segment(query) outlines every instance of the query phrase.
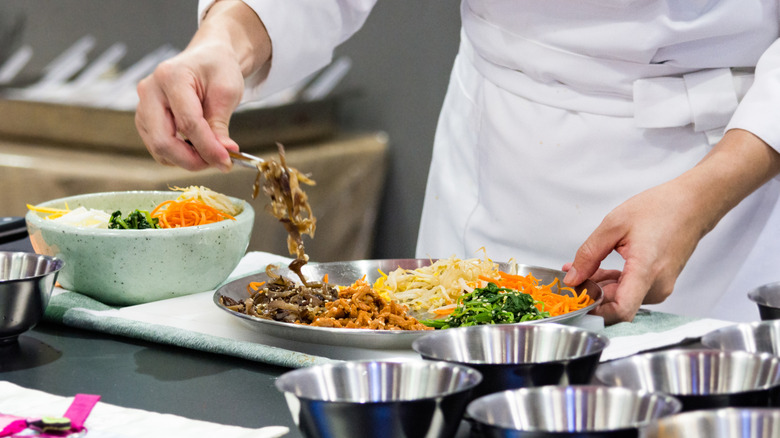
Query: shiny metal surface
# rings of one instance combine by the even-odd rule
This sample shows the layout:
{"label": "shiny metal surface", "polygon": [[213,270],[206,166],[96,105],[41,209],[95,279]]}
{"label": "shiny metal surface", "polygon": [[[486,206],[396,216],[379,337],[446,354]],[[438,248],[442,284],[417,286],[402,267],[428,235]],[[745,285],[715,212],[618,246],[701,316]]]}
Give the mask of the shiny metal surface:
{"label": "shiny metal surface", "polygon": [[769,353],[775,356],[780,356],[780,320],[767,320],[765,321],[750,323],[741,323],[719,329],[704,335],[701,339],[702,344],[706,347],[723,350],[732,350],[765,353]]}
{"label": "shiny metal surface", "polygon": [[264,160],[258,157],[242,152],[237,152],[229,151],[230,159],[236,164],[253,169],[257,169],[258,164],[264,163]]}
{"label": "shiny metal surface", "polygon": [[[409,349],[413,341],[430,331],[391,331],[317,327],[266,320],[231,311],[219,303],[219,296],[224,295],[237,300],[244,300],[247,296],[246,287],[249,282],[270,280],[264,271],[232,281],[216,290],[213,297],[215,305],[261,333],[292,340],[329,345],[339,345],[373,349]],[[322,278],[326,273],[331,284],[348,285],[365,276],[367,281],[374,282],[380,275],[380,270],[386,273],[401,267],[407,269],[415,269],[430,265],[431,259],[379,259],[328,263],[308,264],[303,267],[303,273],[308,278]],[[603,292],[597,284],[589,280],[574,289],[579,294],[584,288],[594,301],[591,306],[567,314],[538,321],[532,321],[520,324],[525,325],[552,322],[572,324],[597,306],[601,301]],[[541,282],[550,283],[557,277],[562,280],[564,272],[527,265],[511,265],[499,262],[499,266],[503,271],[526,275],[531,271]],[[280,267],[278,273],[296,281],[298,277],[286,267]]]}
{"label": "shiny metal surface", "polygon": [[748,298],[757,304],[759,310],[760,318],[763,320],[769,320],[780,319],[780,282],[775,282],[760,286],[752,290],[748,294]]}
{"label": "shiny metal surface", "polygon": [[664,394],[614,387],[584,385],[580,386],[550,386],[509,390],[483,396],[471,402],[467,408],[467,416],[473,423],[473,428],[485,438],[492,438],[564,436],[568,433],[580,437],[602,437],[607,436],[634,437],[653,420],[680,412],[681,403],[673,397]]}
{"label": "shiny metal surface", "polygon": [[23,252],[0,252],[0,345],[16,342],[19,335],[35,326],[41,319],[46,308],[58,274],[64,264],[62,260],[46,256]]}
{"label": "shiny metal surface", "polygon": [[763,408],[724,408],[722,409],[704,410],[684,413],[661,419],[649,426],[646,430],[646,438],[773,438],[780,437],[780,410]]}
{"label": "shiny metal surface", "polygon": [[474,397],[508,389],[548,385],[586,384],[591,382],[602,352],[610,342],[605,336],[587,330],[559,325],[536,324],[532,325],[488,325],[448,329],[427,334],[412,343],[412,348],[425,359],[438,360],[467,365],[483,373],[483,382],[474,390]]}
{"label": "shiny metal surface", "polygon": [[342,362],[320,365],[289,371],[278,378],[275,385],[284,395],[294,421],[304,436],[310,438],[330,437],[437,438],[452,437],[457,431],[469,398],[469,391],[482,380],[480,373],[467,367],[444,363],[418,360],[414,361],[368,361]]}
{"label": "shiny metal surface", "polygon": [[668,351],[636,355],[601,364],[596,370],[596,378],[604,384],[642,390],[663,392],[677,397],[683,403],[683,410],[724,407],[761,407],[778,405],[778,393],[780,386],[780,358],[764,353],[750,353],[742,351],[695,350],[670,350]]}

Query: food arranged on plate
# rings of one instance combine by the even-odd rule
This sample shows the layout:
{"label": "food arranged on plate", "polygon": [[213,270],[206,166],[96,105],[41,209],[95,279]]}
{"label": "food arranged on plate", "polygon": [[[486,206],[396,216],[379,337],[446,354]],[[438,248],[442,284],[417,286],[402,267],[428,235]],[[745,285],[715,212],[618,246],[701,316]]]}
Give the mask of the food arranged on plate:
{"label": "food arranged on plate", "polygon": [[584,309],[593,304],[594,300],[585,289],[576,290],[561,285],[557,276],[549,283],[543,283],[531,273],[520,275],[502,271],[499,264],[487,258],[461,259],[454,257],[447,259],[431,260],[429,265],[411,269],[399,267],[387,273],[378,270],[379,277],[372,283],[364,278],[355,278],[353,283],[329,284],[327,274],[318,282],[298,283],[277,273],[273,264],[266,268],[267,283],[246,280],[246,297],[218,295],[219,304],[230,311],[260,319],[318,327],[347,328],[362,328],[374,330],[427,330],[487,324],[516,323],[541,320]]}

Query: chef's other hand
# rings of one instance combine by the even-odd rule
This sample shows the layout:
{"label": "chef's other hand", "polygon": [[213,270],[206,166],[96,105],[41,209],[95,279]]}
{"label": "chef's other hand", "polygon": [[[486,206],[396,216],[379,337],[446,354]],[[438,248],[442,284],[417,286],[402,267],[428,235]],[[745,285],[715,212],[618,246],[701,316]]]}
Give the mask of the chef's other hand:
{"label": "chef's other hand", "polygon": [[[603,284],[604,299],[594,313],[603,316],[606,324],[632,320],[641,305],[660,303],[672,293],[676,280],[702,237],[713,228],[724,215],[748,195],[780,172],[780,155],[760,139],[747,131],[730,130],[716,146],[693,168],[673,180],[638,194],[611,211],[577,251],[573,262],[563,267],[568,271],[564,281],[567,285],[577,285],[592,276]],[[598,270],[599,265],[613,250],[619,253],[625,261],[622,272]]]}
{"label": "chef's other hand", "polygon": [[[602,303],[593,313],[604,317],[606,324],[632,320],[641,305],[659,303],[671,294],[677,277],[704,233],[695,220],[696,212],[688,201],[686,194],[676,191],[672,182],[644,192],[628,200],[609,213],[602,222],[578,250],[573,263],[563,267],[568,271],[564,283],[569,284],[578,284],[591,277],[602,286],[604,297]],[[622,272],[599,270],[599,263],[615,249],[625,261]]]}
{"label": "chef's other hand", "polygon": [[175,165],[190,170],[199,170],[212,166],[227,172],[232,166],[227,150],[238,151],[238,145],[230,138],[228,128],[231,115],[240,102],[244,87],[244,78],[257,71],[270,59],[271,45],[265,28],[253,10],[240,1],[222,0],[212,6],[186,49],[176,56],[161,63],[151,75],[139,82],[137,89],[139,97],[135,120],[137,129],[150,154],[159,162],[166,165]]}

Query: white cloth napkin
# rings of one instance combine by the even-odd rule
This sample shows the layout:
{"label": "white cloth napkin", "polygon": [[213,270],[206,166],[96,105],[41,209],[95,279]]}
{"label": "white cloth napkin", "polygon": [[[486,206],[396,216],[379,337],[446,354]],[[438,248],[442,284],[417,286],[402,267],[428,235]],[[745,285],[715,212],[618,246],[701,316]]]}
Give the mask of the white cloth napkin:
{"label": "white cloth napkin", "polygon": [[[270,438],[281,437],[289,433],[289,428],[282,426],[272,426],[255,429],[224,425],[177,416],[121,407],[105,403],[100,401],[93,409],[85,423],[88,438],[117,438],[140,437],[189,438],[205,437],[234,438]],[[72,402],[74,397],[63,397],[36,390],[25,388],[6,381],[0,381],[0,413],[24,417],[39,418],[45,416],[62,416]]]}
{"label": "white cloth napkin", "polygon": [[601,357],[601,361],[606,361],[616,359],[649,350],[676,344],[686,340],[698,338],[714,330],[731,325],[735,322],[711,319],[701,319],[681,325],[672,329],[660,332],[653,332],[630,336],[611,337],[609,346],[604,351]]}

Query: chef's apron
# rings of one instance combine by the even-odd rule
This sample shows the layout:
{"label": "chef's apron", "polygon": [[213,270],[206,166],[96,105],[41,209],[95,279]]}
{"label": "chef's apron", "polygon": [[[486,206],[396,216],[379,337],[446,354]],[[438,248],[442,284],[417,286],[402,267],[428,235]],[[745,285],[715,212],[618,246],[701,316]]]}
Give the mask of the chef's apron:
{"label": "chef's apron", "polygon": [[[556,268],[574,259],[575,252],[609,212],[633,195],[672,179],[696,165],[718,139],[752,78],[749,68],[777,36],[777,2],[736,0],[718,1],[588,0],[463,0],[461,8],[463,24],[460,47],[437,128],[418,241],[417,257],[479,257],[483,247],[490,258]],[[738,321],[759,319],[755,306],[745,297],[750,287],[780,279],[780,272],[755,272],[744,266],[747,258],[780,266],[780,239],[761,240],[764,230],[780,229],[780,216],[772,214],[780,192],[780,184],[774,180],[741,202],[700,242],[677,281],[673,295],[655,309],[695,316],[706,316]],[[615,252],[602,264],[603,268],[622,269],[623,261]],[[546,9],[566,16],[556,21],[547,18]]]}

